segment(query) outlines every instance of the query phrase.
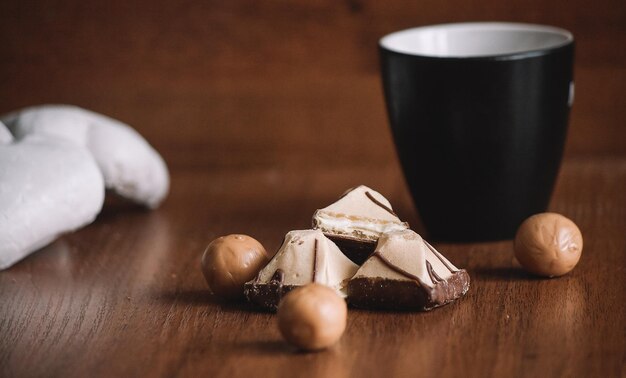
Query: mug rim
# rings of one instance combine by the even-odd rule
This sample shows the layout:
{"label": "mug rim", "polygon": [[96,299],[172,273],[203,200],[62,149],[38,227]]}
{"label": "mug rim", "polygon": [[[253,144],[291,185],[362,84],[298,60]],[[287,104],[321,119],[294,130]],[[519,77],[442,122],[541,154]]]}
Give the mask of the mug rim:
{"label": "mug rim", "polygon": [[[565,29],[553,26],[527,23],[505,22],[488,22],[470,22],[448,23],[420,26],[397,31],[387,34],[378,40],[379,49],[404,56],[429,59],[456,60],[504,60],[517,59],[543,55],[551,51],[573,44],[574,40],[572,33]],[[489,31],[497,32],[498,31],[521,32],[538,32],[562,37],[561,41],[540,47],[524,49],[516,49],[506,52],[475,54],[457,54],[453,53],[445,54],[440,54],[409,51],[409,49],[390,46],[394,39],[403,38],[419,33],[437,31],[438,29],[443,30],[455,30],[463,29]]]}

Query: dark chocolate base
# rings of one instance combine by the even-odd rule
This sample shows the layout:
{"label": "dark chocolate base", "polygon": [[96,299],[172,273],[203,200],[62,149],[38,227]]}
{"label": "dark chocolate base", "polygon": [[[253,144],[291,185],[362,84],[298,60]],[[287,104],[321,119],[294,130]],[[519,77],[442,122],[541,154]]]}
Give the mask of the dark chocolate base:
{"label": "dark chocolate base", "polygon": [[375,250],[377,243],[376,241],[364,241],[351,238],[328,234],[324,235],[332,240],[343,253],[348,258],[359,266],[363,264],[367,259]]}
{"label": "dark chocolate base", "polygon": [[454,301],[462,296],[469,290],[470,278],[465,270],[459,270],[445,281],[437,283],[434,287],[423,287],[417,281],[409,280],[394,280],[379,278],[360,277],[350,280],[348,284],[348,301],[351,306],[368,309],[395,310],[412,310],[427,311]]}
{"label": "dark chocolate base", "polygon": [[276,311],[281,300],[287,293],[296,288],[301,287],[294,285],[280,285],[272,283],[262,284],[264,283],[259,283],[249,282],[244,285],[244,294],[249,301],[268,310]]}

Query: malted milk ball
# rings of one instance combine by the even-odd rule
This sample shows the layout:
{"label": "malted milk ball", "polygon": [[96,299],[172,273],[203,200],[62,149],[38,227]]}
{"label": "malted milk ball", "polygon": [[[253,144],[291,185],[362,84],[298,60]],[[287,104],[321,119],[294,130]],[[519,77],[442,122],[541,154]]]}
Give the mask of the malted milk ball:
{"label": "malted milk ball", "polygon": [[323,349],[333,345],[339,340],[345,330],[347,318],[347,306],[345,300],[338,295],[334,290],[324,285],[312,283],[289,292],[280,302],[277,313],[279,330],[285,339],[291,344],[301,349],[311,351]]}
{"label": "malted milk ball", "polygon": [[224,299],[236,299],[243,296],[244,283],[254,278],[258,273],[269,261],[269,257],[264,247],[256,240],[250,236],[238,234],[219,237],[210,243],[203,254],[201,263],[204,276],[213,294]]}
{"label": "malted milk ball", "polygon": [[518,229],[514,243],[515,256],[524,269],[531,273],[541,276],[550,277],[561,276],[571,271],[576,265],[580,259],[583,247],[583,240],[580,230],[573,221],[557,213],[541,213],[532,216],[525,220]]}

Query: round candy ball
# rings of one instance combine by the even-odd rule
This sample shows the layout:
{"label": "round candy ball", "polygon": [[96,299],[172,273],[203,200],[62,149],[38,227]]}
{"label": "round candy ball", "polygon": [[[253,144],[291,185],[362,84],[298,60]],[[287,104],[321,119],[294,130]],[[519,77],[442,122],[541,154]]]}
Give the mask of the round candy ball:
{"label": "round candy ball", "polygon": [[243,296],[244,283],[253,279],[268,262],[269,258],[265,249],[257,240],[247,235],[233,234],[220,237],[210,243],[203,254],[201,264],[203,273],[211,291],[217,296],[224,299],[237,299]]}
{"label": "round candy ball", "polygon": [[326,286],[313,283],[289,292],[281,301],[278,308],[278,326],[283,337],[291,344],[301,349],[309,351],[319,350],[329,347],[337,342],[345,330],[347,317],[347,306],[345,300],[338,295],[334,290]]}
{"label": "round candy ball", "polygon": [[532,216],[525,220],[518,229],[514,243],[515,256],[524,269],[531,273],[541,276],[552,277],[564,275],[573,269],[579,261],[583,247],[583,240],[580,230],[573,221],[557,213],[541,213]]}

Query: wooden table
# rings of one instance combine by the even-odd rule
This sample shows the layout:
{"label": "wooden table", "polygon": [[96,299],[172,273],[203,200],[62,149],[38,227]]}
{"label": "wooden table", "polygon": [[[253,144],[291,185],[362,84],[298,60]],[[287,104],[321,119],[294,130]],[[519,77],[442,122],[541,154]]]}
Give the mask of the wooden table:
{"label": "wooden table", "polygon": [[400,216],[422,231],[397,164],[389,162],[378,167],[311,168],[304,171],[288,168],[227,169],[175,169],[170,197],[159,210],[149,212],[113,201],[92,225],[60,239],[14,267],[0,273],[0,376],[68,376],[72,377],[115,376],[244,376],[309,376],[332,377],[357,376],[550,376],[613,377],[626,375],[626,158],[572,158],[565,160],[550,209],[571,217],[580,227],[586,240],[581,261],[572,273],[559,279],[538,279],[525,275],[514,262],[511,241],[467,244],[434,244],[457,265],[466,268],[473,279],[467,296],[456,303],[425,313],[402,313],[349,310],[346,333],[335,347],[319,353],[298,353],[285,344],[277,331],[275,314],[261,312],[244,303],[226,304],[217,302],[208,291],[200,270],[200,257],[207,242],[220,235],[242,231],[257,238],[270,250],[275,250],[288,230],[309,227],[312,211],[333,201],[345,188],[358,183],[369,184],[388,196]]}
{"label": "wooden table", "polygon": [[[626,377],[626,105],[626,1],[614,0],[514,1],[390,1],[336,0],[297,1],[273,0],[188,1],[8,0],[0,3],[0,113],[40,103],[71,103],[103,113],[131,124],[164,155],[172,174],[172,192],[161,208],[151,212],[112,201],[92,225],[62,238],[8,270],[0,272],[0,377],[267,376],[545,377],[549,376]],[[422,234],[423,230],[395,159],[380,83],[376,45],[379,38],[390,32],[419,25],[476,20],[513,21],[555,25],[572,31],[576,39],[576,92],[564,162],[550,208],[571,218],[581,227],[585,241],[582,259],[571,275],[546,281],[525,275],[514,263],[511,241],[468,244],[433,243],[458,266],[468,269],[473,283],[465,299],[428,313],[390,313],[349,310],[347,329],[339,344],[327,351],[312,354],[296,353],[281,340],[272,314],[260,312],[245,304],[221,304],[210,296],[200,270],[200,257],[207,243],[219,235],[240,232],[254,236],[273,252],[287,231],[309,227],[313,211],[335,200],[346,188],[363,183],[388,196],[398,214]]]}

